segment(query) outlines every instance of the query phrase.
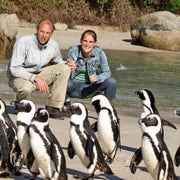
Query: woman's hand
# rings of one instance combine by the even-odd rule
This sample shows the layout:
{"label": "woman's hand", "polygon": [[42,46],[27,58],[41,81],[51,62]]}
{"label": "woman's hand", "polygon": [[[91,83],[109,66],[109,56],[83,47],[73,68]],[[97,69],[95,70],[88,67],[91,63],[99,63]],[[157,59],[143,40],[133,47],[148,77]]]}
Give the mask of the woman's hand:
{"label": "woman's hand", "polygon": [[89,76],[89,79],[91,83],[97,83],[98,79],[97,75],[95,74],[93,74]]}

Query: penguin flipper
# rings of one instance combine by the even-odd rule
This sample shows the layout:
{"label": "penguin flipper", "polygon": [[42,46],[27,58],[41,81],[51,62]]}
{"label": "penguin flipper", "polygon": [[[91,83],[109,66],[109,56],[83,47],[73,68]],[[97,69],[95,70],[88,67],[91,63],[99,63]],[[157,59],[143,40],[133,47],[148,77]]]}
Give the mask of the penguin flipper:
{"label": "penguin flipper", "polygon": [[39,167],[36,161],[33,153],[31,149],[28,151],[28,152],[26,160],[26,165],[28,170],[35,176],[38,176],[36,175],[40,174]]}
{"label": "penguin flipper", "polygon": [[179,146],[175,154],[174,161],[175,165],[178,166],[180,165],[180,146]]}
{"label": "penguin flipper", "polygon": [[137,167],[142,160],[143,159],[141,150],[141,146],[138,150],[137,149],[133,156],[130,163],[130,170],[132,174],[135,174]]}
{"label": "penguin flipper", "polygon": [[7,133],[8,141],[10,145],[10,147],[13,143],[14,139],[16,135],[13,129],[13,127],[9,127]]}
{"label": "penguin flipper", "polygon": [[55,165],[55,168],[58,173],[58,169],[60,169],[59,166],[58,156],[57,155],[60,150],[59,149],[58,144],[51,144],[51,158]]}
{"label": "penguin flipper", "polygon": [[35,158],[33,153],[31,149],[30,149],[27,154],[26,163],[27,168],[30,169],[32,165]]}
{"label": "penguin flipper", "polygon": [[12,149],[10,151],[10,160],[13,165],[15,165],[20,157],[21,153],[21,150],[18,142],[15,138],[12,146]]}
{"label": "penguin flipper", "polygon": [[94,142],[90,136],[87,136],[86,149],[86,154],[89,158],[90,162],[93,162],[93,159],[94,155],[93,150]]}
{"label": "penguin flipper", "polygon": [[[170,156],[168,159],[168,156],[166,158],[165,156],[168,155],[167,152],[163,150],[163,151],[160,152],[160,157],[159,166],[159,170],[158,174],[157,179],[171,179],[176,180],[177,178],[175,174],[173,163]],[[165,177],[165,168],[168,168],[168,177]],[[168,167],[165,166],[167,166],[167,162],[165,161],[169,161],[168,163]]]}
{"label": "penguin flipper", "polygon": [[69,158],[73,159],[73,158],[75,154],[74,148],[73,147],[71,141],[70,141],[67,148],[67,151]]}
{"label": "penguin flipper", "polygon": [[170,122],[164,119],[161,119],[163,125],[165,126],[169,126],[177,130],[176,126]]}

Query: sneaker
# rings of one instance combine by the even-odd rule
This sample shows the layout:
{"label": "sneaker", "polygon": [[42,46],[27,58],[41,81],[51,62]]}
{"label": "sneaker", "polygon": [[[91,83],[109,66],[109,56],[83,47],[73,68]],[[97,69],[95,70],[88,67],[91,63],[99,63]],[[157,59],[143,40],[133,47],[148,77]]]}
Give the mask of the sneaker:
{"label": "sneaker", "polygon": [[64,104],[64,106],[62,110],[64,113],[65,118],[66,117],[70,117],[71,115],[71,110],[70,112],[71,106],[71,105],[70,101],[66,101]]}
{"label": "sneaker", "polygon": [[12,110],[12,114],[16,114],[17,116],[18,112],[18,104],[21,102],[17,101],[12,101],[11,100],[10,105],[15,108]]}
{"label": "sneaker", "polygon": [[52,118],[62,120],[64,120],[64,112],[60,111],[60,109],[53,107],[47,106],[45,107],[49,114],[49,117]]}
{"label": "sneaker", "polygon": [[64,104],[64,105],[63,109],[68,110],[72,109],[71,108],[71,104],[70,101],[66,101]]}

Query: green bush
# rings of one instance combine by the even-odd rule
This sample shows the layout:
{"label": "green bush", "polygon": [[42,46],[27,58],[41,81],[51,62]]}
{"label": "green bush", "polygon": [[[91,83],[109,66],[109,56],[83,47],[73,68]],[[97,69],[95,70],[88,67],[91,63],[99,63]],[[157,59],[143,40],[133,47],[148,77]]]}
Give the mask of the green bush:
{"label": "green bush", "polygon": [[178,9],[180,6],[180,0],[127,0],[65,0],[0,0],[0,13],[16,13],[19,19],[23,19],[29,22],[37,23],[41,18],[49,17],[55,22],[59,22],[67,24],[69,28],[73,28],[74,24],[80,25],[84,24],[89,25],[114,26],[117,26],[120,31],[125,31],[129,30],[131,24],[139,17],[144,14],[160,10],[167,10],[172,11]]}
{"label": "green bush", "polygon": [[180,0],[172,0],[170,1],[171,5],[171,10],[174,11],[176,11],[179,7],[180,9]]}

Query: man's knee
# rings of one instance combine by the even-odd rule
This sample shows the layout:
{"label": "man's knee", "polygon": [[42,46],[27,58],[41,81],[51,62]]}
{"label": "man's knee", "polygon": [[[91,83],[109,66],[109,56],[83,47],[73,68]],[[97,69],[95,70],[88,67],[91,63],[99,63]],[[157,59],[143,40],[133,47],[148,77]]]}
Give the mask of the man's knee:
{"label": "man's knee", "polygon": [[[68,76],[69,76],[71,71],[70,67],[64,64],[58,64],[57,67],[60,73],[62,73],[62,70],[64,74]],[[55,72],[56,72],[56,71],[55,70]]]}
{"label": "man's knee", "polygon": [[24,88],[25,89],[18,90],[17,93],[16,99],[17,101],[21,101],[23,99],[28,99],[28,98],[32,92],[30,89]]}

